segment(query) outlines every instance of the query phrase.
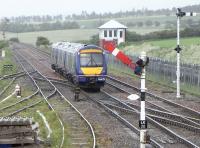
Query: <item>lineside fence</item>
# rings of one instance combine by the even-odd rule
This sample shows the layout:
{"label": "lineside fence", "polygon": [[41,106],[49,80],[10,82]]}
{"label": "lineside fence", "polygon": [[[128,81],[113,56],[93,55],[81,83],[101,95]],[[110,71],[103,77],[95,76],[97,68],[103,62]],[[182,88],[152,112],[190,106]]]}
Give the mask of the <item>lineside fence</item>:
{"label": "lineside fence", "polygon": [[[169,61],[160,59],[158,58],[150,58],[150,60],[149,64],[146,68],[147,72],[148,73],[162,80],[176,83],[176,63],[174,62]],[[181,67],[180,79],[181,83],[183,83],[195,86],[200,86],[200,65],[188,64],[183,64],[182,62]],[[122,63],[114,57],[112,55],[108,55],[107,60],[108,58],[108,61],[109,67],[117,69],[123,72],[123,71],[129,73],[134,72],[129,68],[127,67]],[[135,61],[136,61],[137,58],[133,56],[128,56]]]}

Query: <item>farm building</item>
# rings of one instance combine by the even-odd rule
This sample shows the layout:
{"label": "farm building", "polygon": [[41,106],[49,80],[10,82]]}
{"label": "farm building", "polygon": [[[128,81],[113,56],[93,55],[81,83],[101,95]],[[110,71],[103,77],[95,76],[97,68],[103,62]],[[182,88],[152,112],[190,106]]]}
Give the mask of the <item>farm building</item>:
{"label": "farm building", "polygon": [[125,42],[125,38],[126,32],[127,27],[124,25],[114,20],[111,20],[106,23],[99,27],[98,26],[99,31],[99,35],[100,43],[99,43],[101,47],[104,47],[104,43],[107,42],[115,42],[115,45],[119,45],[120,43]]}

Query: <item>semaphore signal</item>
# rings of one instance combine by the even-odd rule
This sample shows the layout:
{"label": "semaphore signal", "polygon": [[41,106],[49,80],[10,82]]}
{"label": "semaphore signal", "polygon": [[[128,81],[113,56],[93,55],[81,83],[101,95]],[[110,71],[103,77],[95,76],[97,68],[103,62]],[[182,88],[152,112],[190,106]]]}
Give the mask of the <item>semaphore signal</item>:
{"label": "semaphore signal", "polygon": [[175,49],[177,52],[177,74],[176,72],[177,76],[177,82],[176,80],[177,88],[177,93],[176,97],[178,98],[182,97],[180,95],[180,51],[182,50],[180,46],[180,19],[185,16],[196,16],[197,14],[198,13],[190,12],[184,12],[179,8],[177,8],[177,14],[176,12],[177,20],[177,47]]}

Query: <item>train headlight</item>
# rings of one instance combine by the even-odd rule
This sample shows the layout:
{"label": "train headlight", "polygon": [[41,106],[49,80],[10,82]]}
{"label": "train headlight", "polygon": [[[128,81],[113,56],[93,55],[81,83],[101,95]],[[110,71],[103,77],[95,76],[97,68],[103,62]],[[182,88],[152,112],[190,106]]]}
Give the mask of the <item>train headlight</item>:
{"label": "train headlight", "polygon": [[85,82],[86,81],[86,77],[79,77],[79,82]]}
{"label": "train headlight", "polygon": [[98,77],[98,81],[105,81],[105,78],[103,77]]}

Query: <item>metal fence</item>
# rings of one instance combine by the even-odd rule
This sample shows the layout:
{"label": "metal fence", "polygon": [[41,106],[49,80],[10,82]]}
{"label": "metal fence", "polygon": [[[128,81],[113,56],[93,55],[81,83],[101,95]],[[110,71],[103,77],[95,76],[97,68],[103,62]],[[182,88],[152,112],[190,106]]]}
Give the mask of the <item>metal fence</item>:
{"label": "metal fence", "polygon": [[[176,82],[176,63],[164,60],[157,58],[150,58],[150,60],[149,64],[147,68],[147,73],[154,75],[160,79],[167,81],[174,82]],[[200,86],[200,65],[181,64],[181,75],[180,79],[181,83],[183,83],[191,85]],[[133,71],[118,60],[113,56],[112,55],[108,55],[108,63],[111,68],[116,68],[122,70],[120,71],[132,72],[134,72]],[[136,61],[137,57],[132,56],[128,56],[135,61]]]}

